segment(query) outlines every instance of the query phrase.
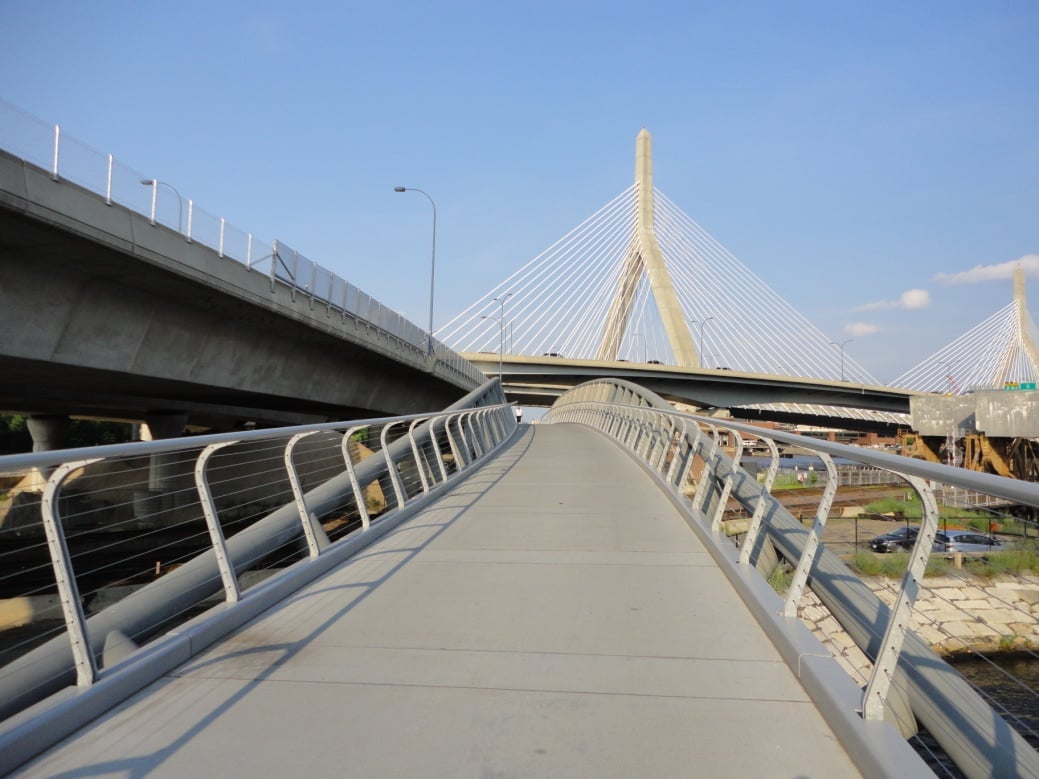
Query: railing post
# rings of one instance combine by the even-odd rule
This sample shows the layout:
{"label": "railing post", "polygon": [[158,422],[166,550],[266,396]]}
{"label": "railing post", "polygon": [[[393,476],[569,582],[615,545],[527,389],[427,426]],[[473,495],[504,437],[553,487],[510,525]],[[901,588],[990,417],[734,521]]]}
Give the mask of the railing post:
{"label": "railing post", "polygon": [[787,617],[796,617],[799,603],[805,587],[812,566],[837,488],[837,473],[831,457],[826,452],[817,452],[827,470],[828,477],[812,528],[805,543],[803,551],[793,576],[783,608],[783,615]]}
{"label": "railing post", "polygon": [[[728,501],[742,454],[744,446],[742,437],[738,431],[731,430],[736,440],[736,444],[728,475],[726,476],[719,499],[711,524],[711,533],[719,532],[721,523]],[[721,450],[717,454],[717,461],[721,460]]]}
{"label": "railing post", "polygon": [[200,500],[225,593],[226,601],[230,603],[238,602],[240,598],[240,591],[235,573],[227,552],[226,543],[215,502],[213,498],[206,473],[207,466],[212,456],[216,451],[231,445],[236,442],[225,442],[209,445],[204,449],[196,460],[194,472],[196,487]]}
{"label": "railing post", "polygon": [[473,454],[473,461],[480,459],[483,455],[480,438],[476,430],[473,422],[473,418],[476,412],[471,411],[464,414],[464,422],[468,425],[471,436],[471,442]]}
{"label": "railing post", "polygon": [[387,437],[388,431],[397,423],[390,423],[383,426],[380,436],[380,442],[384,458],[388,468],[389,476],[397,501],[397,509],[403,508],[406,501],[406,494],[400,480],[400,476],[389,452],[389,445]]}
{"label": "railing post", "polygon": [[694,508],[705,514],[704,505],[708,496],[707,488],[709,480],[714,478],[715,461],[719,449],[717,429],[712,425],[708,425],[713,433],[705,454],[702,442],[699,453],[703,462],[700,479],[698,481],[692,504]]}
{"label": "railing post", "polygon": [[771,438],[761,437],[766,443],[770,450],[771,458],[762,491],[759,497],[740,551],[739,562],[744,565],[749,564],[751,552],[755,544],[762,525],[765,512],[771,503],[770,494],[779,466],[779,454],[777,446]]}
{"label": "railing post", "polygon": [[[417,424],[427,420],[416,419],[409,425],[408,434],[410,445],[419,475],[422,487],[423,493],[428,494],[430,489],[430,485],[426,473],[426,465],[420,455],[420,451],[414,435],[414,430]],[[430,433],[432,437],[432,427],[430,427]]]}
{"label": "railing post", "polygon": [[74,471],[99,461],[100,457],[66,463],[58,467],[48,480],[42,496],[42,519],[63,613],[75,664],[78,686],[89,686],[97,679],[97,665],[87,637],[84,613],[63,529],[61,525],[57,502],[58,491],[66,478]]}
{"label": "railing post", "polygon": [[189,243],[192,242],[193,211],[193,199],[188,198],[188,203],[187,228],[186,239]]}
{"label": "railing post", "polygon": [[328,546],[329,541],[317,518],[307,507],[305,496],[299,476],[293,460],[293,456],[296,445],[303,439],[312,435],[317,431],[294,434],[284,449],[284,462],[294,496],[311,559],[320,556],[321,549]]}
{"label": "railing post", "polygon": [[112,154],[107,154],[107,172],[106,181],[105,204],[108,205],[112,205],[112,189],[113,167],[114,159]]}
{"label": "railing post", "polygon": [[442,416],[438,416],[430,419],[430,440],[432,449],[442,478],[442,482],[446,482],[448,478],[446,466],[441,450],[440,444],[436,436],[435,424],[439,420],[445,422],[445,433],[446,431],[446,417]]}
{"label": "railing post", "polygon": [[59,181],[59,157],[60,135],[60,125],[54,125],[53,155],[51,177],[55,181]]}
{"label": "railing post", "polygon": [[898,598],[890,611],[890,616],[871,676],[863,694],[863,717],[868,720],[883,719],[886,698],[909,624],[911,614],[934,542],[938,523],[938,508],[932,491],[925,480],[914,476],[903,475],[920,497],[923,509],[920,528],[902,584]]}
{"label": "railing post", "polygon": [[[457,472],[463,471],[469,464],[467,448],[461,423],[461,414],[455,414],[448,417],[445,422],[445,429]],[[452,420],[457,420],[455,423],[459,433],[463,445],[459,446],[455,439],[450,426]]]}
{"label": "railing post", "polygon": [[367,530],[370,526],[370,520],[362,489],[358,481],[355,468],[349,450],[349,444],[354,434],[361,430],[367,429],[367,425],[350,427],[344,435],[341,446],[347,472],[355,498],[355,501],[362,524],[362,529]]}

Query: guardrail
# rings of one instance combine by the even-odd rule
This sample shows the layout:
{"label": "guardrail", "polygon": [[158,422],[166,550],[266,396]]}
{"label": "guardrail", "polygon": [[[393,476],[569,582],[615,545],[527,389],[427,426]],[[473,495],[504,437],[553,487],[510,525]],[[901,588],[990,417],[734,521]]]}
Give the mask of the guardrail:
{"label": "guardrail", "polygon": [[432,353],[446,368],[478,385],[486,379],[483,373],[429,333],[342,278],[278,240],[269,242],[227,223],[225,219],[199,208],[192,198],[185,199],[173,185],[145,175],[117,161],[112,154],[104,153],[61,131],[60,125],[50,125],[0,98],[0,148],[47,171],[55,181],[66,180],[101,196],[107,205],[118,204],[149,218],[152,225],[162,225],[180,234],[186,242],[197,243],[269,277],[272,294],[280,287],[288,290],[294,302],[299,295],[309,300],[311,308],[323,305],[329,313],[361,320],[418,353]]}
{"label": "guardrail", "polygon": [[[1,457],[0,473],[42,471],[47,477],[43,493],[9,511],[0,526],[0,772],[1,775],[392,529],[497,449],[516,430],[516,416],[495,378],[443,412]],[[21,722],[17,715],[35,703],[34,716]]]}
{"label": "guardrail", "polygon": [[[938,513],[930,483],[939,482],[990,494],[1018,503],[1039,507],[1039,485],[953,468],[720,419],[678,413],[662,399],[629,382],[605,379],[584,383],[560,398],[543,420],[548,423],[575,422],[593,426],[626,446],[681,499],[681,486],[695,473],[696,491],[692,498],[693,527],[767,629],[775,628],[773,638],[808,689],[831,699],[834,693],[812,679],[810,658],[789,646],[787,632],[798,617],[802,596],[809,587],[873,664],[872,676],[852,700],[827,704],[834,720],[889,721],[908,739],[921,723],[966,777],[1039,776],[1039,755],[952,667],[937,656],[907,626],[937,527]],[[820,541],[837,483],[831,457],[841,457],[899,474],[917,492],[924,507],[922,525],[895,605],[889,608]],[[779,463],[777,443],[796,445],[817,452],[832,473],[809,531],[769,494]],[[738,467],[744,435],[752,435],[768,444],[773,458],[763,484]],[[739,549],[721,532],[721,518],[731,497],[753,516]],[[783,559],[796,569],[777,615],[773,592],[763,597],[753,582],[769,576]],[[718,431],[722,427],[736,436],[735,454],[731,459],[720,449]]]}

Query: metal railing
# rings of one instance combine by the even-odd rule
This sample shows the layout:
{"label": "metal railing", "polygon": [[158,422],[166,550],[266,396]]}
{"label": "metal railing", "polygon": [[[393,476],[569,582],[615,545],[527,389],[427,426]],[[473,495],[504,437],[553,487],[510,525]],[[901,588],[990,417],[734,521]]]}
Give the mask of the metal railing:
{"label": "metal railing", "polygon": [[[603,379],[582,384],[559,399],[543,420],[548,423],[573,422],[590,425],[621,442],[680,497],[683,485],[695,473],[696,488],[692,500],[693,526],[727,574],[766,627],[780,625],[773,637],[810,692],[815,683],[806,678],[806,655],[785,645],[785,631],[797,620],[804,591],[809,587],[874,666],[871,677],[853,698],[829,709],[835,719],[853,717],[865,722],[886,719],[909,738],[921,723],[966,777],[1039,775],[1039,753],[923,641],[907,628],[937,528],[938,513],[931,486],[933,482],[955,485],[1030,506],[1039,506],[1039,485],[970,472],[855,447],[821,441],[726,420],[677,413],[664,400],[626,381]],[[889,608],[820,541],[837,484],[831,458],[841,457],[898,474],[916,491],[924,508],[922,524],[895,604]],[[806,529],[769,494],[779,462],[777,443],[801,446],[819,454],[831,474],[811,529]],[[783,560],[795,569],[778,613],[766,595],[764,607],[747,582],[751,576],[769,577]],[[732,463],[739,463],[744,435],[752,435],[769,445],[773,458],[763,484]],[[753,516],[738,551],[721,530],[721,519],[731,498]],[[736,437],[735,454],[730,458],[720,449],[718,432],[723,427]]]}
{"label": "metal railing", "polygon": [[[422,356],[430,352],[430,334],[336,274],[278,240],[267,242],[230,224],[226,220],[200,208],[171,185],[140,173],[117,161],[112,155],[98,150],[63,132],[59,125],[50,125],[0,98],[0,148],[49,172],[52,179],[69,181],[101,196],[108,205],[118,204],[149,218],[150,222],[177,231],[187,243],[197,243],[269,277],[272,294],[280,287],[288,290],[294,302],[298,296],[308,300],[311,308],[324,307],[328,314],[362,321]],[[431,348],[438,361],[449,370],[480,385],[486,378],[477,368],[434,337]]]}
{"label": "metal railing", "polygon": [[[94,699],[110,704],[186,658],[392,529],[501,446],[517,427],[516,417],[495,378],[443,412],[0,457],[0,472],[44,472],[46,489],[9,511],[0,524],[0,767],[2,774],[29,757],[39,737],[26,738],[26,726],[46,740],[84,721]],[[69,688],[76,689],[81,709],[34,717],[28,725],[16,723],[18,713]]]}

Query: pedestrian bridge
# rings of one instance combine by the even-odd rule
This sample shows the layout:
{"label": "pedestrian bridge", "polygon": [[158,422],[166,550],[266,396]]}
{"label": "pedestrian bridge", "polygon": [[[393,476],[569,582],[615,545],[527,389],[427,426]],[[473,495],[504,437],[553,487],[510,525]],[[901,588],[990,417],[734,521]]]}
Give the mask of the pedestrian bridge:
{"label": "pedestrian bridge", "polygon": [[[8,708],[0,735],[0,770],[22,776],[178,776],[201,772],[399,775],[930,776],[932,771],[905,740],[923,722],[966,776],[1036,775],[1039,755],[946,665],[857,588],[847,569],[768,495],[773,469],[763,487],[734,467],[745,426],[733,424],[735,459],[722,452],[714,423],[675,414],[657,399],[627,382],[593,381],[560,400],[541,425],[517,425],[495,381],[442,414],[330,429],[326,425],[294,429],[277,448],[295,499],[236,534],[220,495],[242,463],[218,462],[221,448],[247,447],[252,464],[271,431],[239,434],[253,441],[196,440],[189,457],[213,548],[110,606],[89,606],[68,537],[86,521],[62,505],[61,491],[89,478],[114,448],[54,469],[41,513],[64,606],[65,632],[0,668],[0,697]],[[807,583],[870,657],[877,670],[864,686],[853,680],[796,616]],[[246,573],[283,540],[290,524],[302,553],[296,562],[273,565],[251,585]],[[718,531],[729,498],[753,510],[752,526],[739,548]],[[784,600],[761,577],[782,557],[798,566]],[[220,595],[209,608],[165,629],[185,608],[173,594],[190,592],[195,600]],[[345,473],[316,475],[327,443],[345,456]],[[138,445],[136,460],[172,455],[170,441]],[[359,460],[347,452],[363,433],[381,455]],[[986,487],[1036,499],[1028,488],[991,477]],[[355,523],[338,526],[328,518],[344,516],[343,495],[353,495]],[[895,617],[912,604],[915,557]],[[57,456],[47,453],[22,457],[26,466]],[[367,490],[382,485],[384,509]]]}

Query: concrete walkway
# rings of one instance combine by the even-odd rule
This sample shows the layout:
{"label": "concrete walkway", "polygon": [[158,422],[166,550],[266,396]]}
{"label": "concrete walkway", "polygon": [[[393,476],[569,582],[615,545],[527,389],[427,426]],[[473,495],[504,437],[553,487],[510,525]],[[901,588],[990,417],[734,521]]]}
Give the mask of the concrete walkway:
{"label": "concrete walkway", "polygon": [[635,462],[608,440],[583,427],[528,426],[508,449],[447,497],[373,546],[18,773],[22,776],[422,776],[497,777],[514,776],[851,777],[858,773],[802,689],[669,500]]}

